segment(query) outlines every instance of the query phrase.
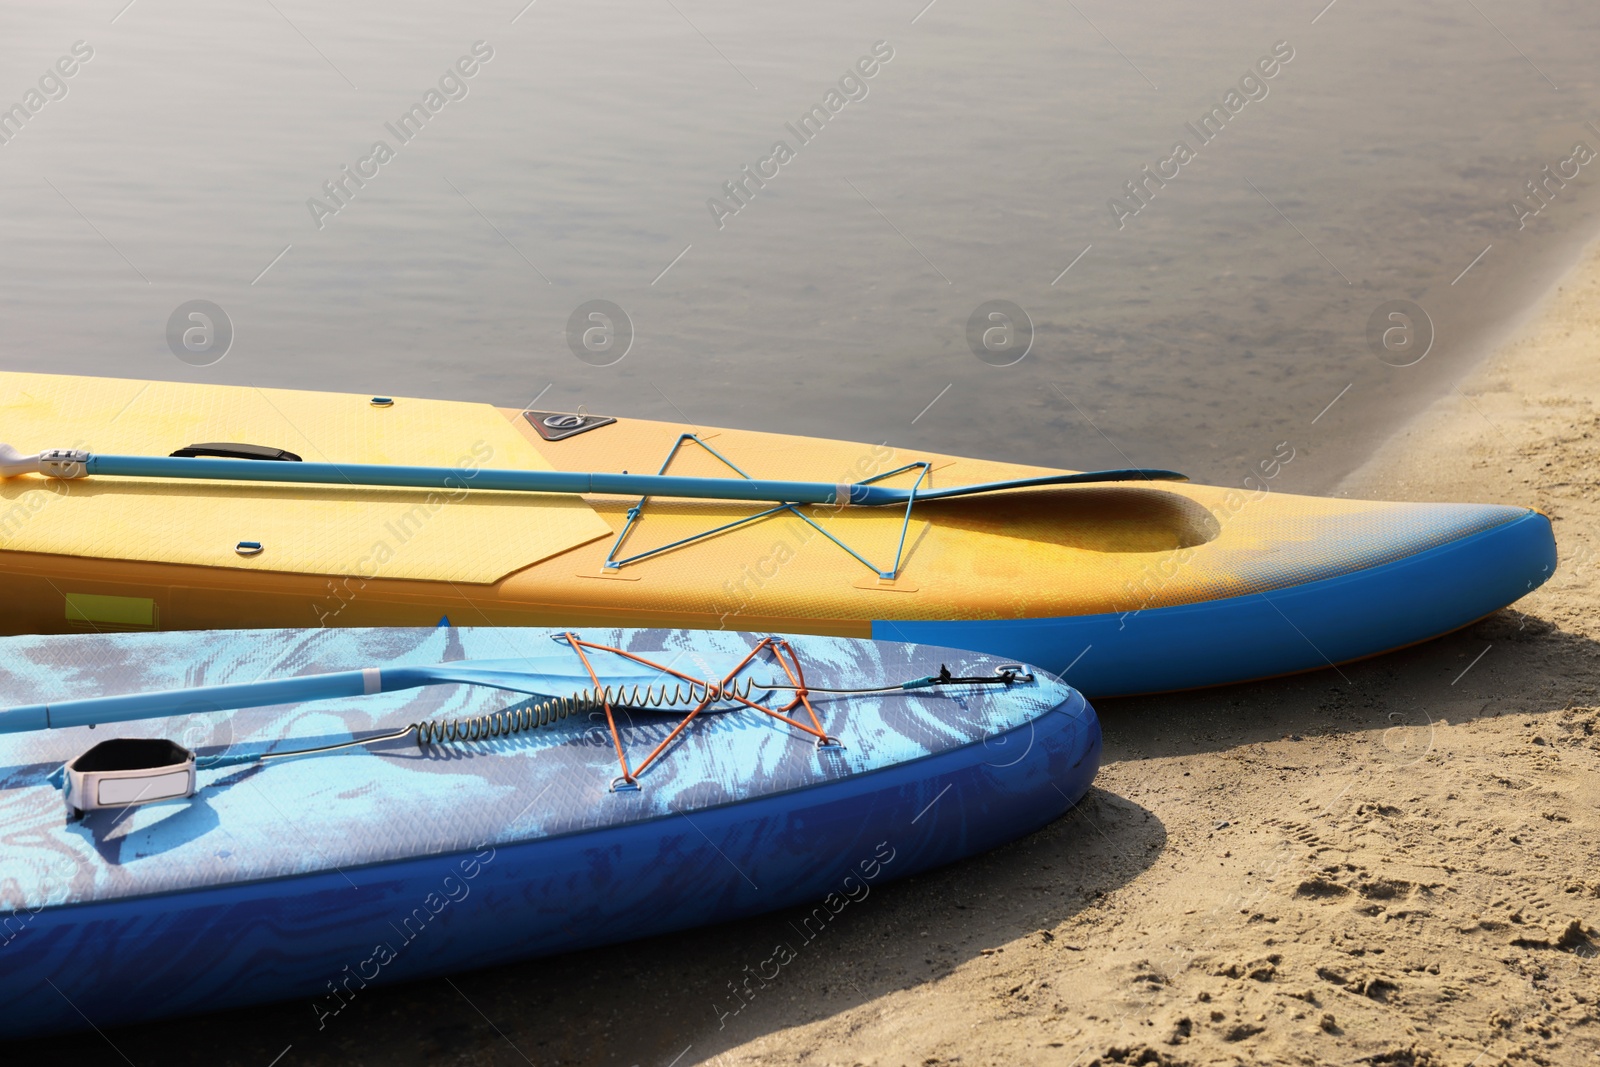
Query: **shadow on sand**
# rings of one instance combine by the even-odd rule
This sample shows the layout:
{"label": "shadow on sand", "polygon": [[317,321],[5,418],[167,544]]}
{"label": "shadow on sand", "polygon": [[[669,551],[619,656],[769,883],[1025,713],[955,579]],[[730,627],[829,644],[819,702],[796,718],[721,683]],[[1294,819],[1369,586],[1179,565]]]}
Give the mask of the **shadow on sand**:
{"label": "shadow on sand", "polygon": [[1405,764],[1423,756],[1432,744],[1436,725],[1513,713],[1539,713],[1595,702],[1600,676],[1600,643],[1508,608],[1452,634],[1407,649],[1339,667],[1267,681],[1178,694],[1096,701],[1106,738],[1105,763],[1206,753],[1252,744],[1319,735],[1371,733],[1375,740],[1374,759]]}

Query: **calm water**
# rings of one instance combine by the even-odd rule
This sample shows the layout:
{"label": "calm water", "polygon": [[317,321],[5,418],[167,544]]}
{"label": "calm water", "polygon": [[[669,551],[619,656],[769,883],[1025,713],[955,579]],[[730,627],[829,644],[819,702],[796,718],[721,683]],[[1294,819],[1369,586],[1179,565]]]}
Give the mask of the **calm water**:
{"label": "calm water", "polygon": [[[1298,449],[1285,481],[1325,488],[1406,417],[1456,382],[1483,348],[1570,262],[1596,221],[1591,163],[1522,219],[1509,203],[1582,142],[1600,150],[1593,50],[1600,37],[1600,9],[1581,3],[1377,3],[1044,4],[851,4],[565,3],[384,6],[242,3],[9,7],[0,20],[0,103],[19,103],[79,40],[94,54],[31,100],[41,105],[0,150],[0,363],[9,368],[440,396],[555,407],[852,438],[1055,465],[1163,464],[1231,483],[1283,439]],[[1400,298],[1423,306],[1437,335],[1422,363],[1398,369],[1376,359],[1365,334],[1374,308]],[[194,298],[221,306],[235,333],[225,359],[196,368],[169,351],[168,317]],[[622,307],[635,335],[624,359],[606,367],[579,361],[568,344],[568,317],[596,298]],[[967,319],[988,300],[1010,301],[1032,320],[1031,350],[975,357]],[[747,165],[772,173],[735,214],[723,188]],[[1150,197],[1136,214],[1107,206],[1135,178]],[[428,118],[419,133],[396,124],[415,103]],[[815,105],[826,119],[819,134],[797,124]],[[1193,158],[1169,163],[1180,139]]]}

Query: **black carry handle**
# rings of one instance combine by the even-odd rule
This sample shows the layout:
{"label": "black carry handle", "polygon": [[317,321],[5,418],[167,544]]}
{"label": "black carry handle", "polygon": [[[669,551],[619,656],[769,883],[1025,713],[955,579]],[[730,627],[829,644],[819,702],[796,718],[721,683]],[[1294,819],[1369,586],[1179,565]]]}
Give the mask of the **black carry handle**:
{"label": "black carry handle", "polygon": [[169,454],[173,457],[211,457],[232,459],[302,462],[301,456],[283,449],[242,443],[212,442],[192,444]]}

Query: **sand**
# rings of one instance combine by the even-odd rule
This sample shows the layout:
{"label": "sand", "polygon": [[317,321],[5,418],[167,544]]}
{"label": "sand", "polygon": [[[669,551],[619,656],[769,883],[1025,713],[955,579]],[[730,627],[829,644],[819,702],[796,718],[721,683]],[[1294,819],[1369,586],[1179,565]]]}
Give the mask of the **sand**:
{"label": "sand", "polygon": [[1337,670],[1195,694],[1102,703],[1106,762],[1093,792],[1073,813],[1020,842],[969,862],[871,891],[736,1014],[729,988],[786,936],[787,914],[410,986],[369,990],[321,1031],[303,1003],[60,1040],[47,1047],[52,1059],[131,1063],[392,1064],[852,1065],[1358,1063],[1405,1065],[1563,1064],[1600,1061],[1600,618],[1595,609],[1600,560],[1600,245],[1511,343],[1344,482],[1340,493],[1401,499],[1533,503],[1554,517],[1563,560],[1555,579],[1514,607],[1440,641]]}

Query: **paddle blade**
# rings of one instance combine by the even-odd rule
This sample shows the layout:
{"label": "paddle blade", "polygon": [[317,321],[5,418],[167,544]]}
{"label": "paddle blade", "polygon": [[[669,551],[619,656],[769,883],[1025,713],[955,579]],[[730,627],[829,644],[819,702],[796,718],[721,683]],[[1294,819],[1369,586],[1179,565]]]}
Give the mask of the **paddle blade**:
{"label": "paddle blade", "polygon": [[[1070,485],[1133,481],[1188,481],[1188,476],[1178,472],[1162,469],[1129,468],[1042,476],[936,489],[926,489],[915,491],[915,500],[927,501],[1014,490]],[[912,499],[912,489],[859,484],[852,487],[852,502],[867,505],[905,504]]]}

